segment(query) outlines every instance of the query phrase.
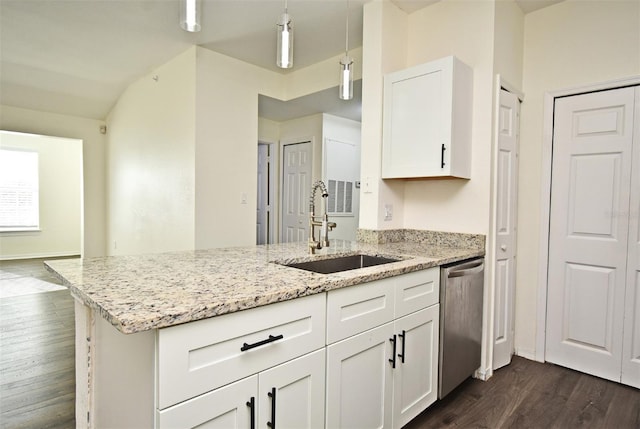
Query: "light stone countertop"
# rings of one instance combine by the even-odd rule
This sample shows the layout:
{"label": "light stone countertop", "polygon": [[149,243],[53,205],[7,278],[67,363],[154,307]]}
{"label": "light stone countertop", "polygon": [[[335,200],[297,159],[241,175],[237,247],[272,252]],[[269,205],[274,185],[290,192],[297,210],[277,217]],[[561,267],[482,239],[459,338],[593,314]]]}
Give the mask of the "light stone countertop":
{"label": "light stone countertop", "polygon": [[[318,293],[484,255],[484,250],[477,247],[446,247],[423,242],[408,241],[378,244],[332,240],[331,247],[320,250],[314,255],[309,255],[306,243],[294,243],[142,255],[60,260],[46,262],[45,266],[67,286],[75,297],[97,312],[121,332],[127,334],[175,325]],[[281,265],[287,263],[329,258],[333,255],[354,253],[384,256],[402,260],[393,263],[332,274],[319,274]]]}

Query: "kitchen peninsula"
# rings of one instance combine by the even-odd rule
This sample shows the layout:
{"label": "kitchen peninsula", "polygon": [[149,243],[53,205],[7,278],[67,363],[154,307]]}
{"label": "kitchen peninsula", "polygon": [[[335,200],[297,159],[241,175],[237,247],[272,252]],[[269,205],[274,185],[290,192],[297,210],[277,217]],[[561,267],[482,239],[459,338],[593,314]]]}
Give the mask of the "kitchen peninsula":
{"label": "kitchen peninsula", "polygon": [[[76,379],[78,427],[190,427],[208,420],[199,416],[245,390],[246,398],[226,416],[244,428],[256,420],[274,421],[276,414],[285,427],[288,417],[282,409],[275,411],[275,391],[265,400],[252,393],[268,383],[273,372],[285,364],[287,373],[294,374],[298,366],[306,371],[313,368],[313,401],[320,404],[304,419],[331,427],[330,396],[325,390],[325,378],[330,385],[330,347],[340,350],[349,336],[366,342],[369,330],[349,325],[356,315],[375,312],[384,306],[388,314],[372,325],[391,330],[401,317],[431,311],[431,325],[437,350],[437,305],[439,265],[484,255],[484,236],[403,230],[379,235],[361,230],[359,242],[332,241],[330,247],[308,256],[306,243],[298,243],[140,255],[54,261],[47,263],[47,268],[67,285],[76,300]],[[387,264],[329,274],[320,274],[290,267],[286,264],[337,257],[349,254],[381,256],[399,260]],[[424,302],[423,306],[402,311],[400,302],[410,289]],[[336,303],[344,301],[343,292],[371,294],[356,303],[340,306]],[[332,322],[332,305],[341,316]],[[356,312],[344,317],[347,308]],[[382,418],[391,419],[389,409]],[[385,336],[382,349],[389,347]]]}

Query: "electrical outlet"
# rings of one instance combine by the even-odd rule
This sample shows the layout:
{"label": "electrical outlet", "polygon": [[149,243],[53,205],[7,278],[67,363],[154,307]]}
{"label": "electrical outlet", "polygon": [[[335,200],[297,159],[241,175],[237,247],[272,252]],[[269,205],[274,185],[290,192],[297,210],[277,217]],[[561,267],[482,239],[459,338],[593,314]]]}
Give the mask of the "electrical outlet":
{"label": "electrical outlet", "polygon": [[385,204],[384,207],[384,220],[387,221],[391,221],[393,217],[393,205],[391,204]]}

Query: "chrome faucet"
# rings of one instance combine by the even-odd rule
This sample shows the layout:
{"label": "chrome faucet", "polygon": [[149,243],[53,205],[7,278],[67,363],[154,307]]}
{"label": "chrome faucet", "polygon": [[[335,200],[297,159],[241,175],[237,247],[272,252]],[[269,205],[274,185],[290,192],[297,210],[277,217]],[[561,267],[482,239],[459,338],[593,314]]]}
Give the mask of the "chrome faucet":
{"label": "chrome faucet", "polygon": [[[327,208],[327,199],[329,195],[323,181],[316,181],[312,186],[310,198],[309,215],[310,213],[309,230],[309,241],[308,243],[311,254],[314,254],[316,249],[320,249],[324,247],[329,247],[329,240],[328,235],[329,231],[336,227],[336,223],[328,221]],[[322,190],[323,206],[323,215],[316,217],[315,214],[315,197],[317,189]],[[315,239],[315,228],[316,226],[320,227],[320,236],[318,240]]]}

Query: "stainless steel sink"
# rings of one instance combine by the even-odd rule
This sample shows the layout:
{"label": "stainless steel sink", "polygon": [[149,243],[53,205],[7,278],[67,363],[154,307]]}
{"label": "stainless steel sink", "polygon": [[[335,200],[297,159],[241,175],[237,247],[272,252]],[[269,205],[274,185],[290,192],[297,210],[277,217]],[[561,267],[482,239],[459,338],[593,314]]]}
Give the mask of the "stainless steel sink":
{"label": "stainless steel sink", "polygon": [[286,266],[305,270],[323,274],[328,274],[351,270],[368,267],[390,263],[399,261],[400,260],[384,257],[367,255],[363,254],[358,254],[354,255],[342,256],[335,258],[288,264]]}

